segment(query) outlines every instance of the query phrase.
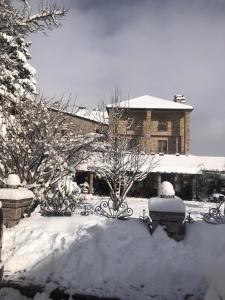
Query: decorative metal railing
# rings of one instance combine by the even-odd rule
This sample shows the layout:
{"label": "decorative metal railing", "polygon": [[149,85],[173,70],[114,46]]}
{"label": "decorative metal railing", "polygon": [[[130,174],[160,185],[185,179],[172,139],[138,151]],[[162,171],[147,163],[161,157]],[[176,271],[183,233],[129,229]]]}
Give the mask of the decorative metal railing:
{"label": "decorative metal railing", "polygon": [[216,207],[212,208],[209,209],[209,212],[204,214],[203,216],[203,220],[208,223],[213,224],[225,224],[225,208],[224,206],[224,211],[222,211],[222,207],[224,203],[225,205],[225,197],[221,196],[218,199],[218,203],[216,203]]}
{"label": "decorative metal railing", "polygon": [[133,210],[130,208],[128,206],[127,202],[123,202],[117,209],[114,209],[113,201],[110,198],[109,200],[105,200],[100,203],[100,205],[96,206],[95,211],[96,214],[104,216],[110,218],[125,219],[129,217],[133,214]]}

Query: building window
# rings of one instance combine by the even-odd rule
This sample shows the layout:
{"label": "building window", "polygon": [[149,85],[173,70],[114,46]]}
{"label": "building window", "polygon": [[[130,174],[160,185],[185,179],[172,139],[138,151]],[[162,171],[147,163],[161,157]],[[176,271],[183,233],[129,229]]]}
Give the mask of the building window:
{"label": "building window", "polygon": [[167,153],[168,151],[168,144],[167,140],[158,140],[158,152],[161,153]]}
{"label": "building window", "polygon": [[128,140],[128,144],[127,147],[128,145],[128,150],[131,150],[137,147],[138,145],[138,138],[132,138]]}
{"label": "building window", "polygon": [[129,117],[127,120],[127,129],[131,129],[132,130],[142,126],[141,121],[139,120],[135,117]]}
{"label": "building window", "polygon": [[167,131],[167,121],[160,120],[159,122],[158,120],[158,131]]}

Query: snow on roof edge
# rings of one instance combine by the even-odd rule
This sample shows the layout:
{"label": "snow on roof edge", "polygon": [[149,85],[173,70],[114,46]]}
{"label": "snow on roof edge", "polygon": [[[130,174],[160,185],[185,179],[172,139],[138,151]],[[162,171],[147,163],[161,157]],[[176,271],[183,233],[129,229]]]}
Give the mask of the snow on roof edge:
{"label": "snow on roof edge", "polygon": [[[162,155],[158,154],[149,154],[145,157],[150,158],[152,157],[160,160],[156,163],[152,170],[150,170],[150,173],[170,173],[179,174],[200,175],[204,171],[221,172],[225,172],[225,157],[209,157],[190,155],[186,155],[166,154]],[[93,161],[85,163],[80,165],[79,170],[88,171],[88,166],[97,163],[98,165],[102,161],[93,155],[92,158]],[[145,164],[143,165],[143,169],[147,168],[149,160],[147,159]],[[212,159],[212,161],[209,160]]]}
{"label": "snow on roof edge", "polygon": [[[140,97],[134,98],[119,102],[119,106],[124,108],[137,109],[153,109],[180,110],[194,110],[193,106],[189,105],[183,103],[175,102],[172,100],[164,99],[157,97],[146,95]],[[113,104],[108,104],[105,108],[109,108],[113,106]]]}

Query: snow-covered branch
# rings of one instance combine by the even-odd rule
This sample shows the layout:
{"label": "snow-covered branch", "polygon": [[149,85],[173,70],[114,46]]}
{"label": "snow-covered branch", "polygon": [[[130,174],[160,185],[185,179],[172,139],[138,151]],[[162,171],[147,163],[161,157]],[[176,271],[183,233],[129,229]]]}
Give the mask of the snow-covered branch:
{"label": "snow-covered branch", "polygon": [[92,143],[98,138],[98,134],[84,134],[80,131],[75,132],[67,115],[63,112],[64,106],[62,102],[47,103],[42,99],[33,101],[21,101],[14,106],[14,116],[6,103],[1,104],[0,119],[0,152],[1,176],[4,177],[11,173],[15,173],[19,175],[21,181],[25,186],[41,188],[43,193],[47,193],[47,191],[51,189],[51,185],[55,184],[63,177],[71,173],[74,173],[79,164],[89,157],[92,150]]}
{"label": "snow-covered branch", "polygon": [[51,30],[60,26],[62,18],[67,14],[68,10],[63,7],[59,8],[56,4],[50,4],[41,2],[38,12],[35,14],[31,14],[32,6],[30,2],[26,0],[17,1],[23,3],[23,8],[19,9],[11,4],[9,0],[0,0],[0,32],[4,32],[10,34],[18,35],[20,34],[25,35],[31,33],[31,32]]}

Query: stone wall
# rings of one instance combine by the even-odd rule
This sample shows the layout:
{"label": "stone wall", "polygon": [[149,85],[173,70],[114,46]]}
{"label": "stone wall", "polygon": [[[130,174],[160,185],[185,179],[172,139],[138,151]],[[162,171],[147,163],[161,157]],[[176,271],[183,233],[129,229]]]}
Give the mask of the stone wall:
{"label": "stone wall", "polygon": [[[166,140],[168,145],[168,153],[171,154],[177,153],[184,154],[188,154],[189,148],[189,124],[190,126],[189,117],[190,112],[180,111],[153,111],[152,114],[150,132],[150,139],[146,151],[147,153],[151,152],[155,152],[155,153],[159,152],[158,147],[158,140]],[[167,131],[158,131],[158,121],[167,121]]]}
{"label": "stone wall", "polygon": [[[188,154],[190,146],[190,112],[186,111],[151,110],[137,109],[128,110],[125,111],[123,116],[120,121],[119,130],[119,134],[126,135],[128,139],[135,139],[139,140],[142,146],[143,151],[147,153],[159,153],[158,140],[166,140],[168,147],[168,154],[173,154],[177,153],[184,154]],[[158,131],[158,121],[166,121],[167,125],[167,130],[163,131]],[[133,126],[129,120],[133,118],[134,119]],[[109,114],[109,121],[110,119],[110,112]]]}
{"label": "stone wall", "polygon": [[99,130],[107,128],[108,126],[91,120],[76,116],[67,114],[66,121],[67,125],[69,122],[70,128],[71,130],[76,133],[81,133],[83,134],[96,132]]}
{"label": "stone wall", "polygon": [[28,199],[24,199],[16,200],[10,199],[12,200],[6,199],[1,199],[2,204],[3,218],[3,224],[7,227],[9,228],[14,226],[19,223],[19,222],[22,217],[25,210],[27,208],[31,205],[32,199],[32,198]]}

